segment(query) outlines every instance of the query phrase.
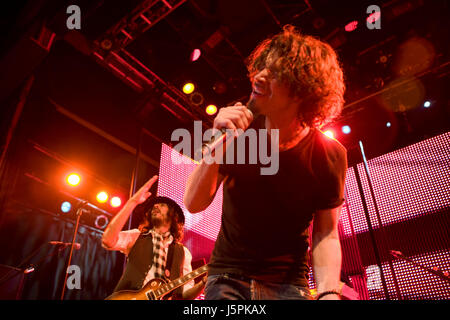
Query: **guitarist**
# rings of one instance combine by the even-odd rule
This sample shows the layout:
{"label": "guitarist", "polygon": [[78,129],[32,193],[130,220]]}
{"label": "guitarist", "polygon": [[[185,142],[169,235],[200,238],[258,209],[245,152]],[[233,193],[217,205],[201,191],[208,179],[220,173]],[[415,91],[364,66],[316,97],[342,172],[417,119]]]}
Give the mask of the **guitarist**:
{"label": "guitarist", "polygon": [[[157,197],[149,200],[151,194],[149,190],[158,177],[154,176],[143,185],[127,202],[106,228],[102,238],[102,246],[108,250],[117,250],[127,255],[127,266],[119,282],[113,292],[125,290],[139,290],[152,279],[157,278],[168,280],[175,279],[192,271],[191,263],[192,257],[188,249],[181,244],[185,219],[183,212],[179,205],[171,199],[166,197]],[[205,279],[196,284],[192,281],[174,291],[171,299],[195,299],[202,291],[205,283]],[[145,217],[139,228],[125,231],[121,231],[124,225],[135,208],[140,204],[145,208]]]}

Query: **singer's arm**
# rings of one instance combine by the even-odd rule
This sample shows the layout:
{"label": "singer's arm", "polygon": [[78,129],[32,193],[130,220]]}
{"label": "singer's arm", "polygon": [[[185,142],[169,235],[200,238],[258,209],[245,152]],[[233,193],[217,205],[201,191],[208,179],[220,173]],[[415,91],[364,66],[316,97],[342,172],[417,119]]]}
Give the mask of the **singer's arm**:
{"label": "singer's arm", "polygon": [[[341,261],[342,256],[338,232],[338,222],[342,206],[336,208],[317,211],[313,221],[313,232],[312,236],[313,240],[312,250],[313,270],[314,270],[318,294],[330,290],[338,290],[340,282]],[[340,297],[334,294],[325,296],[323,300],[336,299]]]}
{"label": "singer's arm", "polygon": [[104,232],[102,238],[102,243],[104,247],[109,248],[113,248],[117,243],[119,234],[122,229],[127,221],[129,217],[137,205],[146,201],[151,194],[148,190],[149,190],[155,181],[157,180],[158,176],[154,176],[143,185],[126,203],[120,211],[116,214],[107,227]]}
{"label": "singer's arm", "polygon": [[[219,164],[213,161],[206,161],[203,158],[200,163],[191,174],[189,178],[185,189],[184,200],[185,207],[192,213],[197,213],[206,209],[214,199],[217,190],[225,177],[219,173]],[[246,130],[253,119],[253,113],[239,102],[233,106],[221,108],[218,114],[214,120],[214,128],[220,130],[225,128],[234,130],[239,129]]]}

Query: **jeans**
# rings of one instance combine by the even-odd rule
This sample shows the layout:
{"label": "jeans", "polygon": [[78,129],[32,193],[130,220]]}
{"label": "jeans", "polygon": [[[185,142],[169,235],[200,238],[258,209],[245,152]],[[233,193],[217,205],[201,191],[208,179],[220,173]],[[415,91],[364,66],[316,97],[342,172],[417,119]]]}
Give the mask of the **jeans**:
{"label": "jeans", "polygon": [[221,274],[208,276],[204,292],[205,296],[205,300],[312,300],[310,293],[308,288],[294,285],[292,284],[272,283],[229,274]]}

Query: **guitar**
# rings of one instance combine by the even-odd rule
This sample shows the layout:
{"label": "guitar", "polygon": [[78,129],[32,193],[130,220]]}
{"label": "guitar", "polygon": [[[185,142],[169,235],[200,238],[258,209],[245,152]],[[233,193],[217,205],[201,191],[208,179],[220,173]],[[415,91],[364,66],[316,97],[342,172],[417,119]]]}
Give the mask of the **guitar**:
{"label": "guitar", "polygon": [[139,290],[124,290],[115,292],[106,298],[105,300],[159,300],[169,293],[183,285],[193,279],[206,273],[207,273],[207,263],[201,267],[189,273],[170,282],[166,283],[166,281],[162,279],[157,278],[153,279],[147,283],[144,287]]}

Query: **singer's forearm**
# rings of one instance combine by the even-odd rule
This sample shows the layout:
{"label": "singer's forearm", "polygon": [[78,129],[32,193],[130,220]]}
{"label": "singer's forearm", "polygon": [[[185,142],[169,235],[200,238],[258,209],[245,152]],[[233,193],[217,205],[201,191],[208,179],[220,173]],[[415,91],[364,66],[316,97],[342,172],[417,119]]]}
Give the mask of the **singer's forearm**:
{"label": "singer's forearm", "polygon": [[[338,224],[341,208],[341,206],[333,209],[320,210],[315,213],[313,224],[312,245],[312,255],[313,267],[318,293],[330,290],[338,290],[340,281],[340,274],[342,257],[338,229]],[[336,296],[331,295],[326,297],[326,299],[332,298],[336,298]]]}
{"label": "singer's forearm", "polygon": [[184,196],[184,203],[186,208],[192,213],[197,213],[207,208],[214,198],[218,188],[223,179],[219,172],[219,164],[215,163],[207,164],[203,158],[200,163],[194,170],[189,177],[187,183]]}
{"label": "singer's forearm", "polygon": [[119,234],[122,229],[127,221],[129,217],[137,205],[136,201],[130,199],[118,213],[114,217],[109,224],[105,230],[102,237],[102,242],[105,246],[110,248],[114,246],[117,242]]}

